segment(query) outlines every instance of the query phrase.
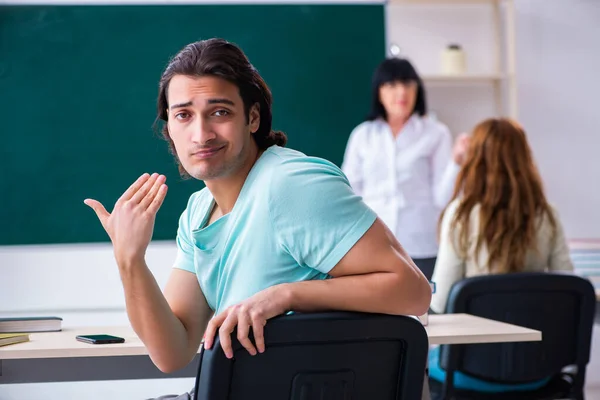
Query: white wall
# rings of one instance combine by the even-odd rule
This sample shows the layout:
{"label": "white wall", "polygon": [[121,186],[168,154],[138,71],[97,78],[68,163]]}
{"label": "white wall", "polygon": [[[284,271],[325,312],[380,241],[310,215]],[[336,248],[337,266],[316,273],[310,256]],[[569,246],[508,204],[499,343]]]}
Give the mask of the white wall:
{"label": "white wall", "polygon": [[[0,301],[0,315],[11,313],[27,314],[36,313],[78,313],[97,312],[118,315],[124,311],[124,298],[121,284],[111,245],[107,243],[92,244],[51,245],[39,246],[0,246],[0,267],[3,273],[0,282],[0,297],[5,301]],[[147,252],[147,262],[160,286],[164,285],[176,254],[175,242],[168,242],[153,242]],[[64,325],[73,326],[87,323],[77,316],[72,319],[64,319]]]}
{"label": "white wall", "polygon": [[598,98],[600,91],[600,0],[517,0],[517,67],[520,119],[527,131],[551,201],[558,207],[568,236],[574,238],[600,238],[600,116]]}

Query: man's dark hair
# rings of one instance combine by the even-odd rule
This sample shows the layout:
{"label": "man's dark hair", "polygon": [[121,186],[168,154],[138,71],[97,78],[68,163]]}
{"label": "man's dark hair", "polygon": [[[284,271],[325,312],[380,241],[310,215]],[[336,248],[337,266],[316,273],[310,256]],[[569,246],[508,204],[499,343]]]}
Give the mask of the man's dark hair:
{"label": "man's dark hair", "polygon": [[266,83],[239,47],[222,39],[214,38],[192,43],[186,46],[173,57],[162,74],[159,84],[159,92],[157,102],[157,119],[164,122],[161,133],[164,138],[169,144],[170,150],[177,160],[179,171],[182,176],[187,177],[188,175],[179,161],[174,144],[169,134],[167,125],[168,117],[168,105],[167,94],[170,81],[175,75],[183,75],[192,77],[213,76],[227,80],[237,86],[244,105],[244,110],[247,122],[249,121],[249,111],[254,104],[259,104],[260,124],[258,130],[252,135],[261,151],[273,145],[285,146],[287,139],[285,133],[272,130],[272,94]]}
{"label": "man's dark hair", "polygon": [[372,80],[372,91],[371,108],[366,120],[374,120],[380,117],[387,121],[387,113],[379,98],[379,88],[386,83],[398,81],[403,82],[415,81],[417,84],[417,90],[416,101],[413,109],[411,115],[415,113],[421,116],[425,115],[427,112],[425,89],[422,80],[413,66],[408,60],[399,58],[391,58],[385,60],[379,65],[374,73]]}

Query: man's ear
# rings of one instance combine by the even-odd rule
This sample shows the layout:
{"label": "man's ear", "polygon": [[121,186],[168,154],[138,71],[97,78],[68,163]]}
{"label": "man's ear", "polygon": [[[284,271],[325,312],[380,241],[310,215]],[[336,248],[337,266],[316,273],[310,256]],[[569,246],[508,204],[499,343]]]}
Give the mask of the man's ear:
{"label": "man's ear", "polygon": [[260,124],[260,107],[259,103],[256,103],[250,108],[249,113],[249,122],[250,132],[253,134],[257,132],[259,128]]}

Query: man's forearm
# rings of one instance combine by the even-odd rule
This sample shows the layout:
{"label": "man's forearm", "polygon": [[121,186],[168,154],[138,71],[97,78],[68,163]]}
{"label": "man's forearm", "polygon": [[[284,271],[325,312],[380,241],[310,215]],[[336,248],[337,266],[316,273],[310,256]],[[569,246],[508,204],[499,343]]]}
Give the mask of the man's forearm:
{"label": "man's forearm", "polygon": [[128,316],[133,328],[147,348],[151,358],[155,365],[164,372],[169,372],[183,367],[188,363],[195,352],[190,350],[188,334],[184,326],[171,309],[152,274],[143,260],[131,265],[120,265],[119,270],[124,288],[127,312]]}
{"label": "man's forearm", "polygon": [[[431,292],[424,291],[423,286],[419,284],[417,275],[412,279],[404,279],[395,273],[391,272],[379,272],[369,274],[339,277],[331,279],[299,282],[282,285],[289,299],[291,310],[305,312],[333,310],[354,311],[400,315],[421,315],[425,313],[431,297]],[[423,302],[423,297],[430,299]]]}

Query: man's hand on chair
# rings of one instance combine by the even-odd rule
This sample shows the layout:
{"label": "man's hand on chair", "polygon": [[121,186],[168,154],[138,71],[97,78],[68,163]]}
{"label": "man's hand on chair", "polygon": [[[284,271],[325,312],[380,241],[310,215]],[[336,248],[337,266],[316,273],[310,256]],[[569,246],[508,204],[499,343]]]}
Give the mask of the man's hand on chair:
{"label": "man's hand on chair", "polygon": [[[264,327],[269,319],[289,311],[290,305],[290,293],[286,285],[282,284],[268,288],[258,293],[239,304],[230,307],[212,318],[206,328],[204,347],[209,350],[212,346],[218,329],[220,344],[227,358],[233,358],[231,335],[237,326],[237,339],[252,356],[265,351],[264,334]],[[255,344],[249,339],[250,327],[252,328]]]}

